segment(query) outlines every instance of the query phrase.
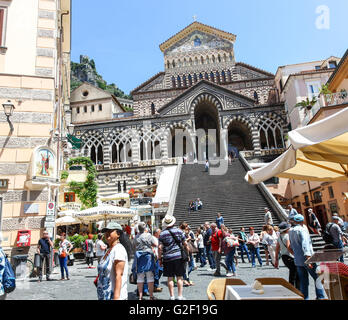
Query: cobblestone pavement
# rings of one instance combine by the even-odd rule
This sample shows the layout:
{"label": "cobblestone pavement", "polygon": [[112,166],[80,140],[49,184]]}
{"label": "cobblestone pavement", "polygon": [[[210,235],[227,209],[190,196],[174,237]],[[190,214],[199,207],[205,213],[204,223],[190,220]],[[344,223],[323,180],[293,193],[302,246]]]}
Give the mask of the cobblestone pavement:
{"label": "cobblestone pavement", "polygon": [[[37,278],[32,278],[22,281],[17,281],[17,287],[15,291],[7,296],[7,300],[97,300],[96,289],[93,282],[97,274],[97,269],[89,269],[83,260],[77,260],[73,266],[69,266],[70,280],[60,281],[60,268],[56,267],[51,277],[53,281],[46,281],[44,276],[42,283],[37,282]],[[280,268],[276,269],[271,266],[267,266],[252,268],[250,263],[239,263],[237,267],[237,277],[241,279],[248,284],[252,284],[255,278],[260,277],[281,277],[288,280],[288,270],[280,260]],[[184,288],[184,297],[189,300],[207,300],[206,288],[211,280],[215,278],[207,268],[199,268],[190,274],[190,280],[194,282],[194,286]],[[166,283],[166,278],[162,277],[160,281],[163,291],[154,295],[159,299],[169,299],[169,294]],[[136,285],[128,284],[129,300],[136,300]],[[310,277],[310,299],[315,299],[314,282]],[[222,275],[225,276],[224,268],[222,268]],[[175,287],[175,293],[177,296],[177,290]],[[145,301],[149,297],[144,297]]]}

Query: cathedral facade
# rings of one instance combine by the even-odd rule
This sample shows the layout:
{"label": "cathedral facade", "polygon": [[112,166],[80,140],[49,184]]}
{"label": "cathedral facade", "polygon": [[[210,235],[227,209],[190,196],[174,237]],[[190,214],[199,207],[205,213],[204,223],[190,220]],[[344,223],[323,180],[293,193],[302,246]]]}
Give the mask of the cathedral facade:
{"label": "cathedral facade", "polygon": [[[236,62],[234,54],[235,35],[200,23],[194,22],[160,45],[164,58],[164,70],[158,73],[132,91],[134,115],[115,113],[107,120],[97,121],[92,118],[88,121],[82,121],[74,107],[73,98],[70,105],[75,127],[74,135],[83,141],[82,154],[88,155],[95,162],[98,172],[98,181],[101,193],[108,195],[119,192],[126,192],[133,187],[141,187],[158,181],[161,166],[176,165],[185,154],[189,162],[203,162],[207,159],[227,159],[228,154],[243,151],[250,158],[263,156],[273,150],[284,150],[288,123],[284,105],[279,102],[278,94],[274,84],[274,75],[270,73],[242,62]],[[78,91],[71,96],[79,96]]]}

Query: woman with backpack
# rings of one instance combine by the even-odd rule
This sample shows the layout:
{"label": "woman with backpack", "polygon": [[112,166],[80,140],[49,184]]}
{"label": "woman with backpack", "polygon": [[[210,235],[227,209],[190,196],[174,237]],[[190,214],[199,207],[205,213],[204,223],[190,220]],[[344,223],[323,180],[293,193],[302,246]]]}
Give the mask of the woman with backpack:
{"label": "woman with backpack", "polygon": [[93,268],[94,249],[93,235],[94,234],[89,234],[88,237],[85,242],[86,248],[86,252],[85,254],[86,258],[86,262],[88,266],[88,268]]}

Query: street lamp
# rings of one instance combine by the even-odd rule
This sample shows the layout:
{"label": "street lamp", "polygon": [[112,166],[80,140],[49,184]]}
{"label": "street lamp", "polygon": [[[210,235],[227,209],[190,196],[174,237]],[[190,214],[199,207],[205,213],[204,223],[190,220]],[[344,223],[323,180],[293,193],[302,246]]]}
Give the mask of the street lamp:
{"label": "street lamp", "polygon": [[10,130],[13,131],[13,126],[9,118],[13,115],[13,112],[15,108],[13,104],[12,104],[10,100],[6,101],[8,102],[2,104],[3,108],[4,108],[4,112],[7,118],[7,120],[10,126]]}

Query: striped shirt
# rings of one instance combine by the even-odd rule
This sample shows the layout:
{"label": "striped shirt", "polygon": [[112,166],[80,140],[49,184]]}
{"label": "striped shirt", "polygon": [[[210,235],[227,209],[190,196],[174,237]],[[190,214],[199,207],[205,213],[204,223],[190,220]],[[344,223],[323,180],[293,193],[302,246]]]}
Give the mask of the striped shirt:
{"label": "striped shirt", "polygon": [[[181,250],[178,244],[178,242],[184,242],[186,238],[184,233],[179,229],[175,227],[171,227],[173,228],[166,229],[161,232],[159,239],[160,244],[162,244],[163,248],[163,260],[166,261],[171,261],[181,259]],[[172,237],[175,236],[176,240]]]}

